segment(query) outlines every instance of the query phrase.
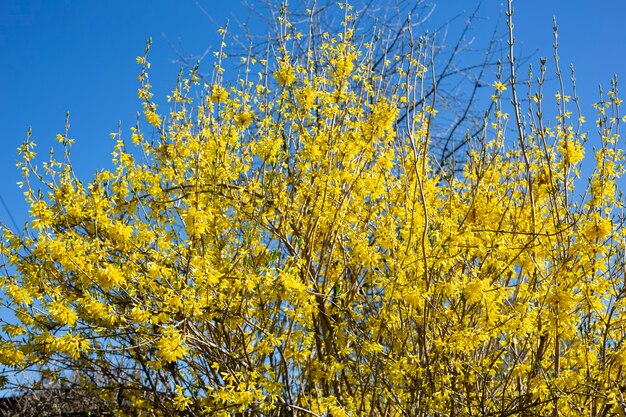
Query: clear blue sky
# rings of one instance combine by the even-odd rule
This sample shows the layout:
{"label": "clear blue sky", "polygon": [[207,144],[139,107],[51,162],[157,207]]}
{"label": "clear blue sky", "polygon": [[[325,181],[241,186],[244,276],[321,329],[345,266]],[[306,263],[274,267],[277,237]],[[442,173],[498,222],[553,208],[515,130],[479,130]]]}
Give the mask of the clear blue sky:
{"label": "clear blue sky", "polygon": [[[108,134],[115,131],[120,120],[126,137],[141,107],[136,95],[138,68],[134,58],[142,53],[147,38],[153,37],[151,82],[157,94],[164,94],[174,85],[179,66],[171,62],[177,55],[161,34],[187,54],[198,54],[217,45],[216,27],[191,0],[109,0],[105,1],[69,0],[0,0],[0,53],[3,63],[0,67],[0,118],[3,128],[0,138],[0,193],[21,228],[27,217],[21,190],[14,184],[21,179],[15,166],[17,146],[24,141],[28,126],[32,127],[39,154],[44,160],[56,134],[63,131],[66,110],[71,113],[71,137],[76,139],[72,157],[78,173],[86,183],[96,169],[108,166],[113,143]],[[626,2],[619,0],[596,2],[577,0],[515,0],[518,50],[526,54],[536,52],[533,63],[541,56],[551,56],[552,32],[552,15],[556,16],[559,24],[562,64],[566,69],[571,62],[576,66],[579,93],[587,119],[593,121],[594,113],[591,104],[597,100],[597,84],[607,85],[614,72],[626,82]],[[220,24],[228,18],[246,20],[250,12],[237,0],[198,0],[199,4]],[[484,0],[480,15],[484,17],[475,33],[477,37],[486,37],[505,7],[500,1]],[[435,19],[443,19],[474,7],[475,0],[434,0],[437,5]],[[0,221],[10,224],[6,210],[0,205]]]}

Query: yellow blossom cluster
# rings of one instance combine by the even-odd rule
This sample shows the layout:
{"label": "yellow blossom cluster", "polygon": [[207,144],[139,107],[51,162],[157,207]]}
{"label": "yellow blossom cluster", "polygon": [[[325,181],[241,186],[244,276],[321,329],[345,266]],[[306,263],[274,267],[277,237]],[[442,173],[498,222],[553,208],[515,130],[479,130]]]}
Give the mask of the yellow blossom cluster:
{"label": "yellow blossom cluster", "polygon": [[[574,183],[585,154],[583,137],[562,110],[553,129],[531,123],[521,141],[509,143],[502,97],[508,90],[500,80],[493,83],[496,104],[479,139],[469,145],[467,158],[452,175],[443,175],[432,152],[430,126],[438,111],[430,104],[416,105],[417,82],[401,83],[391,94],[381,94],[383,71],[375,71],[348,29],[340,36],[329,36],[309,57],[283,53],[268,62],[258,62],[260,79],[228,86],[219,79],[202,85],[195,68],[170,96],[171,113],[158,115],[147,80],[148,56],[138,58],[146,127],[157,132],[158,141],[133,128],[130,145],[117,137],[112,170],[98,172],[87,186],[76,178],[68,161],[51,161],[48,177],[39,175],[32,165],[33,145],[30,141],[21,148],[31,220],[24,235],[4,229],[1,250],[5,266],[0,283],[16,322],[2,327],[0,363],[11,370],[33,369],[60,377],[70,368],[112,379],[91,389],[122,387],[126,400],[137,410],[160,410],[158,415],[264,415],[370,416],[433,415],[618,415],[623,412],[626,321],[623,218],[617,215],[624,206],[617,183],[625,168],[616,115],[621,101],[613,88],[607,105],[599,105],[600,149],[594,154],[596,167],[584,197],[576,197]],[[405,62],[402,73],[423,77],[425,70],[419,50]],[[39,178],[45,186],[40,192],[28,178]],[[304,64],[316,52],[316,67]]]}

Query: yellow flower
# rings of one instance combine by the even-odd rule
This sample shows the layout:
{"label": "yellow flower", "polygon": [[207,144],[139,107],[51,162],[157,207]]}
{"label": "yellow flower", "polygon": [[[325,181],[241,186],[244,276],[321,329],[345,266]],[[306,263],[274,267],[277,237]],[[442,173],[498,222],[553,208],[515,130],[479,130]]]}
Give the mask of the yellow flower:
{"label": "yellow flower", "polygon": [[485,283],[481,280],[475,281],[469,283],[465,288],[463,292],[466,297],[469,304],[473,304],[479,302],[483,299],[483,292],[485,288]]}
{"label": "yellow flower", "polygon": [[99,282],[101,286],[105,289],[109,289],[117,287],[124,282],[124,278],[120,269],[113,265],[108,265],[100,271],[99,276]]}
{"label": "yellow flower", "polygon": [[214,85],[212,88],[211,95],[211,101],[215,102],[217,103],[226,101],[228,98],[228,94],[227,90],[222,87],[218,85]]}
{"label": "yellow flower", "polygon": [[285,62],[282,62],[279,66],[278,70],[275,72],[275,76],[278,82],[281,87],[289,86],[296,81],[295,72],[292,66]]}
{"label": "yellow flower", "polygon": [[174,362],[184,357],[188,349],[184,344],[184,337],[179,331],[171,327],[167,327],[160,338],[157,342],[158,356],[166,362]]}
{"label": "yellow flower", "polygon": [[68,355],[75,359],[79,357],[81,353],[89,349],[90,345],[89,341],[77,335],[67,333],[59,338],[55,338],[51,340],[52,347],[62,354]]}
{"label": "yellow flower", "polygon": [[563,148],[563,157],[565,162],[574,165],[581,161],[584,156],[584,149],[582,145],[576,143],[572,140],[568,140],[565,144]]}
{"label": "yellow flower", "polygon": [[192,402],[192,401],[189,397],[184,394],[184,389],[181,385],[177,385],[175,389],[176,396],[175,396],[173,400],[175,406],[178,411],[184,411]]}
{"label": "yellow flower", "polygon": [[146,109],[145,111],[145,115],[148,122],[150,124],[155,127],[160,127],[162,122],[160,116],[150,109]]}
{"label": "yellow flower", "polygon": [[244,111],[235,115],[235,124],[238,128],[243,129],[244,129],[250,125],[252,121],[253,117],[253,113],[248,111]]}
{"label": "yellow flower", "polygon": [[493,87],[499,92],[501,92],[507,89],[506,84],[503,83],[499,81],[497,81],[493,83]]}
{"label": "yellow flower", "polygon": [[610,218],[602,217],[598,214],[594,214],[591,221],[586,228],[586,236],[591,240],[601,240],[605,238],[612,230],[612,223]]}
{"label": "yellow flower", "polygon": [[60,324],[64,326],[71,326],[75,324],[78,319],[77,315],[73,309],[64,303],[57,301],[52,301],[48,308],[49,313],[53,320]]}
{"label": "yellow flower", "polygon": [[0,364],[12,366],[18,365],[24,361],[26,357],[22,351],[18,349],[12,344],[8,342],[4,341],[0,343]]}

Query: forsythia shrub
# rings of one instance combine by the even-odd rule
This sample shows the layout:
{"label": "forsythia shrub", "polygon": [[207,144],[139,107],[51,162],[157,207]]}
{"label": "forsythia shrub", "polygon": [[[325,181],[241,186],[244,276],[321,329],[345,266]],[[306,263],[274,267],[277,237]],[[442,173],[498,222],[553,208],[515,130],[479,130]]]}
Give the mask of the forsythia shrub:
{"label": "forsythia shrub", "polygon": [[[624,170],[617,84],[597,105],[599,146],[591,155],[596,165],[582,198],[573,188],[585,157],[582,116],[571,118],[572,99],[562,90],[556,94],[557,119],[552,126],[542,115],[545,61],[537,85],[528,85],[529,109],[525,122],[504,113],[516,86],[499,75],[493,84],[493,106],[481,137],[469,145],[467,159],[456,173],[444,174],[431,154],[429,125],[437,112],[422,95],[427,43],[416,41],[400,70],[371,72],[370,46],[353,44],[350,14],[343,33],[329,34],[305,56],[291,56],[287,41],[267,62],[248,62],[246,74],[236,85],[223,84],[219,65],[213,82],[202,83],[195,69],[171,93],[169,115],[159,113],[150,91],[147,56],[141,56],[140,94],[149,133],[133,128],[129,144],[117,136],[113,170],[100,170],[86,186],[75,177],[69,159],[47,161],[42,172],[34,167],[34,143],[27,141],[20,150],[31,219],[24,235],[3,228],[4,273],[1,279],[5,306],[12,310],[16,320],[4,323],[0,354],[8,382],[12,372],[39,372],[49,380],[61,380],[74,370],[74,380],[105,397],[119,395],[125,411],[138,415],[344,416],[597,415],[625,414],[626,326],[623,202],[616,183]],[[394,90],[382,89],[383,77],[398,77]],[[68,155],[71,141],[66,134],[58,136]],[[514,96],[514,113],[522,112]]]}

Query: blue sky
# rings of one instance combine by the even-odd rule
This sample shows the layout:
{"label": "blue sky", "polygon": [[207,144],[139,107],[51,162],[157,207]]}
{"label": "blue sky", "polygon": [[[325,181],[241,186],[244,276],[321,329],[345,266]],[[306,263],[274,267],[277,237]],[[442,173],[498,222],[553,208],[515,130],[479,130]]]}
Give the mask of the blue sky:
{"label": "blue sky", "polygon": [[[86,183],[97,168],[110,166],[110,154],[113,144],[108,135],[116,130],[120,120],[126,137],[141,107],[136,95],[138,68],[134,58],[143,52],[146,39],[152,37],[154,41],[150,59],[153,65],[150,77],[158,99],[174,85],[179,65],[172,62],[177,56],[168,41],[187,54],[199,54],[218,45],[216,26],[191,0],[78,1],[74,0],[1,0],[0,5],[0,53],[3,63],[0,67],[0,119],[3,129],[0,139],[0,194],[20,227],[28,219],[22,193],[15,183],[21,179],[15,164],[17,157],[16,148],[22,143],[30,125],[42,162],[54,140],[54,136],[64,130],[65,112],[70,111],[70,137],[77,139],[73,151],[73,161],[79,175]],[[577,0],[515,0],[517,51],[533,55],[532,62],[536,64],[540,56],[552,56],[552,16],[556,16],[559,24],[561,61],[565,69],[572,63],[576,66],[579,94],[587,120],[593,120],[594,112],[591,106],[597,99],[598,84],[608,85],[613,73],[626,80],[626,34],[625,30],[626,2],[619,0],[596,2]],[[197,0],[217,23],[249,19],[253,28],[255,19],[238,0]],[[484,0],[480,14],[483,18],[474,32],[478,39],[488,36],[499,15],[503,17],[504,3]],[[438,0],[434,19],[441,20],[472,9],[476,2],[472,0]],[[10,224],[6,209],[0,206],[0,221]]]}

